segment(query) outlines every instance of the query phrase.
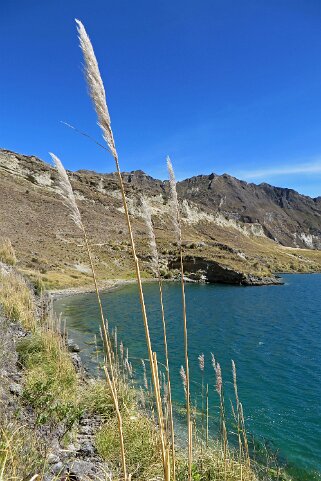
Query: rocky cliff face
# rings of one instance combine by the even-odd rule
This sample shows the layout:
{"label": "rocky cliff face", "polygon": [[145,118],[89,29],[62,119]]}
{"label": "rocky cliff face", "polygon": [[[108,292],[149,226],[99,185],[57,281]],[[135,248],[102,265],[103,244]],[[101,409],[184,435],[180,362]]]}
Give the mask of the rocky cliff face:
{"label": "rocky cliff face", "polygon": [[[205,259],[209,267],[204,274],[207,279],[216,281],[230,276],[231,282],[242,283],[243,276],[255,276],[259,278],[270,276],[272,271],[308,271],[319,270],[321,265],[321,255],[318,250],[321,246],[321,198],[312,199],[289,189],[278,188],[265,184],[258,185],[245,183],[226,174],[220,176],[212,174],[193,177],[178,183],[178,192],[182,210],[184,247],[187,264],[190,258]],[[53,167],[32,156],[26,156],[0,149],[1,212],[1,235],[10,237],[20,256],[24,268],[40,270],[53,283],[70,283],[71,276],[75,284],[83,284],[88,276],[88,268],[81,244],[81,237],[70,220],[58,194],[56,173]],[[100,174],[89,171],[79,171],[70,174],[77,199],[92,241],[101,275],[105,277],[117,277],[130,276],[132,265],[121,199],[116,176],[112,174]],[[137,243],[143,267],[148,274],[150,261],[144,223],[141,217],[140,198],[144,194],[151,208],[164,272],[175,268],[175,264],[169,262],[177,255],[168,202],[168,183],[154,179],[140,170],[123,174],[123,177]],[[216,275],[212,274],[214,262]]]}
{"label": "rocky cliff face", "polygon": [[265,183],[258,185],[246,183],[226,174],[220,176],[213,174],[207,176],[197,176],[179,183],[178,190],[180,195],[186,202],[195,204],[204,212],[216,216],[218,222],[235,224],[258,236],[265,236],[285,246],[315,248],[319,249],[321,245],[321,202],[319,197],[315,199],[302,195],[291,189],[275,187]]}

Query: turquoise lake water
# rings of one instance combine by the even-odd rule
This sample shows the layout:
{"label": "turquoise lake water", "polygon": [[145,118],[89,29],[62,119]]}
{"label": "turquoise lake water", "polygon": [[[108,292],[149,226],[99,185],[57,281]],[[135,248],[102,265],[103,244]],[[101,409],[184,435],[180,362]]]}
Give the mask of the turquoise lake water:
{"label": "turquoise lake water", "polygon": [[[205,379],[210,385],[210,406],[217,413],[217,396],[214,390],[215,380],[210,361],[210,352],[214,353],[222,368],[227,402],[232,393],[231,358],[237,365],[239,394],[244,408],[247,428],[257,440],[266,442],[272,451],[278,451],[281,460],[286,460],[290,470],[301,480],[321,480],[321,274],[307,275],[284,275],[285,286],[243,287],[237,286],[186,284],[188,319],[189,352],[193,399],[198,396],[200,377],[197,358],[200,353],[205,353]],[[103,303],[111,326],[118,326],[118,339],[123,341],[139,377],[141,373],[140,358],[147,358],[145,338],[136,285],[128,285],[102,294]],[[55,302],[55,310],[66,318],[69,335],[79,344],[89,369],[96,369],[92,354],[95,348],[92,342],[95,334],[99,335],[99,317],[94,294],[83,294],[60,299]],[[164,291],[170,362],[174,399],[177,405],[185,401],[179,370],[184,361],[183,328],[181,309],[181,293],[179,283],[164,283]],[[144,284],[153,348],[158,354],[159,361],[164,361],[158,287],[156,283]],[[218,427],[214,417],[210,427],[214,437]],[[178,415],[176,423],[182,422]]]}

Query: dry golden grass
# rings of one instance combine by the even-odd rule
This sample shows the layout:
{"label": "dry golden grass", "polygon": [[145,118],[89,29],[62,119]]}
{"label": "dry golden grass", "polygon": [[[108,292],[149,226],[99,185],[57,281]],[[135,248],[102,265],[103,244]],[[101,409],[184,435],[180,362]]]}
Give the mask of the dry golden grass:
{"label": "dry golden grass", "polygon": [[[128,470],[133,480],[147,481],[155,478],[162,479],[163,470],[162,461],[160,455],[160,438],[154,422],[146,416],[136,412],[123,417],[123,425],[126,455]],[[96,435],[96,446],[99,454],[112,465],[115,479],[121,479],[118,466],[119,454],[119,437],[117,434],[117,422],[115,418],[110,418]]]}
{"label": "dry golden grass", "polygon": [[45,466],[46,449],[44,443],[35,437],[34,432],[26,426],[22,425],[15,419],[7,419],[6,414],[0,412],[1,423],[0,432],[0,481],[16,481],[29,480],[34,473],[42,473]]}
{"label": "dry golden grass", "polygon": [[11,242],[10,239],[4,238],[0,238],[0,262],[2,262],[8,265],[14,266],[17,262],[17,260],[15,252]]}
{"label": "dry golden grass", "polygon": [[34,299],[29,287],[23,277],[15,272],[12,271],[8,273],[0,272],[0,283],[1,287],[0,292],[0,304],[2,305],[4,313],[7,317],[13,321],[20,321],[24,328],[28,330],[34,330],[36,326],[35,313],[35,308]]}
{"label": "dry golden grass", "polygon": [[60,335],[51,330],[44,329],[40,329],[34,335],[23,340],[19,343],[17,347],[20,359],[25,368],[24,375],[24,390],[23,397],[25,401],[32,405],[36,413],[38,422],[52,424],[62,421],[66,422],[70,427],[77,420],[81,412],[79,400],[80,382],[66,347]]}

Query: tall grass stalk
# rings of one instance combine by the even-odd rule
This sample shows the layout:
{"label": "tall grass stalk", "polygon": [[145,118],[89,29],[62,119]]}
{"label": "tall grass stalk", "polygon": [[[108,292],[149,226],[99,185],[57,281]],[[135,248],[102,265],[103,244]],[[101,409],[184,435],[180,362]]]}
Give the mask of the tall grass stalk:
{"label": "tall grass stalk", "polygon": [[182,303],[183,314],[184,334],[185,367],[186,383],[186,402],[187,420],[188,442],[188,481],[192,481],[192,430],[191,423],[190,400],[190,383],[189,368],[188,345],[187,323],[185,290],[184,279],[183,254],[182,249],[182,238],[181,221],[176,186],[175,176],[172,164],[168,155],[167,158],[167,166],[169,175],[170,191],[173,214],[174,227],[176,232],[178,242],[180,259],[181,281]]}
{"label": "tall grass stalk", "polygon": [[239,441],[240,457],[241,459],[243,447],[241,437],[241,433],[242,433],[244,444],[245,451],[246,461],[250,468],[250,460],[248,444],[247,436],[245,427],[245,423],[242,404],[239,399],[237,381],[237,375],[235,363],[232,359],[232,365],[233,383],[235,395],[237,411],[237,415],[238,433]]}
{"label": "tall grass stalk", "polygon": [[206,448],[208,448],[209,434],[209,387],[207,383],[206,388]]}
{"label": "tall grass stalk", "polygon": [[59,177],[59,183],[61,190],[61,194],[68,209],[71,217],[75,224],[81,231],[83,236],[92,274],[95,290],[101,318],[101,325],[103,337],[103,341],[111,375],[110,374],[106,366],[104,366],[104,370],[111,393],[117,417],[119,433],[122,465],[124,477],[125,481],[127,481],[127,472],[122,423],[122,418],[119,407],[117,392],[117,386],[112,359],[111,346],[108,330],[108,325],[104,315],[100,294],[99,292],[97,278],[87,235],[86,230],[81,219],[81,215],[76,202],[73,190],[66,171],[58,157],[51,153],[51,156],[56,166]]}
{"label": "tall grass stalk", "polygon": [[243,446],[241,434],[242,433],[242,429],[240,417],[240,403],[238,393],[237,382],[236,373],[236,369],[234,361],[232,359],[232,363],[233,383],[236,402],[236,414],[232,403],[232,409],[234,418],[237,424],[238,439],[239,447],[239,453],[240,459],[242,459],[243,451]]}
{"label": "tall grass stalk", "polygon": [[205,427],[204,426],[204,377],[205,359],[204,354],[202,354],[198,356],[199,366],[201,373],[201,379],[202,377],[201,386],[201,456],[203,456],[203,452],[204,434]]}
{"label": "tall grass stalk", "polygon": [[[111,121],[107,105],[105,91],[102,79],[100,73],[97,60],[90,40],[82,23],[78,20],[76,20],[80,43],[81,50],[82,50],[85,62],[85,73],[90,95],[94,105],[98,119],[99,125],[108,148],[114,159],[121,192],[126,221],[129,233],[132,250],[135,266],[136,275],[139,292],[142,314],[144,325],[148,352],[156,402],[159,395],[159,385],[157,385],[157,379],[149,331],[148,321],[144,299],[140,269],[136,251],[126,198],[119,162],[118,155],[111,126]],[[168,480],[167,457],[165,452],[162,413],[158,408],[158,413],[162,451],[162,458],[164,470],[164,479]]]}
{"label": "tall grass stalk", "polygon": [[223,389],[223,384],[221,368],[219,363],[217,363],[213,354],[211,354],[212,358],[212,363],[213,367],[216,377],[216,384],[215,388],[219,396],[220,402],[220,408],[221,430],[222,444],[224,464],[224,479],[226,479],[227,473],[227,464],[228,446],[227,431],[225,417],[225,409]]}
{"label": "tall grass stalk", "polygon": [[151,212],[144,196],[141,200],[142,210],[142,214],[147,227],[147,229],[152,257],[152,267],[157,277],[158,281],[161,310],[163,333],[163,337],[165,357],[167,379],[168,399],[169,417],[171,437],[172,467],[173,480],[175,481],[176,477],[175,460],[175,439],[174,426],[172,402],[171,381],[170,376],[169,361],[167,337],[167,332],[163,296],[163,289],[161,275],[160,276],[159,258],[155,234],[152,219]]}

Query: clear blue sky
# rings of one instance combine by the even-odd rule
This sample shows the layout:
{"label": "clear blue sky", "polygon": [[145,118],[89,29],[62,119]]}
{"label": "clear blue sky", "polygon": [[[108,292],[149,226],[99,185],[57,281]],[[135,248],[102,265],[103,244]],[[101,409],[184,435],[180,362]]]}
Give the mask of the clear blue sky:
{"label": "clear blue sky", "polygon": [[36,155],[49,162],[48,150],[55,152],[70,170],[84,168],[107,172],[114,171],[113,160],[88,141],[60,124],[60,120],[68,121],[98,139],[100,134],[86,88],[82,72],[82,61],[74,21],[75,16],[83,21],[94,45],[105,84],[115,137],[123,170],[142,169],[155,177],[166,178],[165,156],[170,153],[178,179],[202,173],[229,173],[249,181],[270,183],[294,188],[308,195],[321,195],[321,0],[192,0],[0,0],[1,55],[0,94],[0,146],[23,153]]}

